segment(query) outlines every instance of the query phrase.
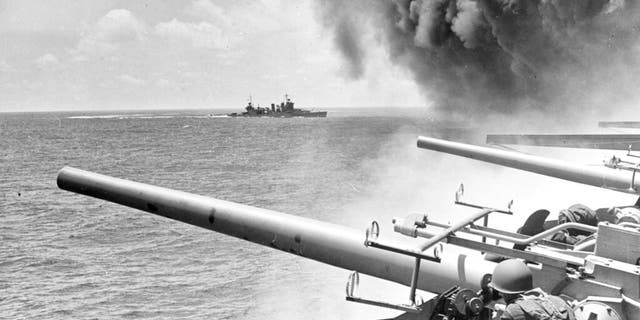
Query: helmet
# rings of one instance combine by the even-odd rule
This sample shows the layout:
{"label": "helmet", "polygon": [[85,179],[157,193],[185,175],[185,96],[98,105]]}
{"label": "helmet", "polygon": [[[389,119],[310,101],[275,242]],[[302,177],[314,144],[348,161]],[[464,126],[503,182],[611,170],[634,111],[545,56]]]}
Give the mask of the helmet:
{"label": "helmet", "polygon": [[511,259],[500,262],[495,268],[490,286],[501,293],[512,294],[521,293],[533,289],[532,278],[532,273],[523,261],[515,259]]}
{"label": "helmet", "polygon": [[564,222],[574,222],[581,223],[589,225],[596,226],[598,222],[595,211],[584,205],[580,204],[575,204],[566,209],[561,210],[559,214],[559,221]]}

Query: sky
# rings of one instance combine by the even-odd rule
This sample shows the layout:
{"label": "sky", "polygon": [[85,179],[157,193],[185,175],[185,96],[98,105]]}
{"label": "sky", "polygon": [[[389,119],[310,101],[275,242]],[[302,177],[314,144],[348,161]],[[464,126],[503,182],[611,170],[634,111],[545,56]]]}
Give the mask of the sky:
{"label": "sky", "polygon": [[356,78],[350,75],[349,66],[336,47],[335,34],[323,25],[317,2],[308,0],[300,1],[222,1],[212,0],[146,1],[96,0],[88,1],[54,0],[43,1],[21,0],[0,0],[0,112],[27,111],[147,109],[218,108],[243,108],[251,94],[254,103],[265,105],[280,101],[287,92],[299,106],[317,108],[389,106],[426,106],[430,102],[420,91],[408,69],[392,64],[384,47],[372,45],[367,48],[366,73]]}
{"label": "sky", "polygon": [[[551,120],[557,128],[573,127],[597,119],[603,120],[624,115],[636,119],[640,94],[640,2],[631,0],[393,0],[382,1],[360,0],[318,0],[326,28],[334,31],[336,44],[350,67],[349,72],[357,79],[368,77],[372,47],[385,47],[389,59],[411,73],[419,88],[429,100],[429,114],[463,121],[470,119],[500,127],[515,121],[517,130],[524,123],[540,123],[547,132]],[[373,42],[369,32],[376,33]]]}

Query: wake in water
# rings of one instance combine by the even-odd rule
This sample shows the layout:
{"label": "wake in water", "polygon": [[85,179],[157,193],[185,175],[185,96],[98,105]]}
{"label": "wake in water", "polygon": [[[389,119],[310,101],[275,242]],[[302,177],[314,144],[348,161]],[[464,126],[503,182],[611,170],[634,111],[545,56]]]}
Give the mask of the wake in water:
{"label": "wake in water", "polygon": [[160,115],[152,114],[110,114],[108,115],[90,115],[70,116],[66,119],[120,119],[118,120],[127,119],[162,119],[185,118],[205,119],[208,118],[229,118],[225,115],[215,115],[211,114],[205,115],[194,115],[172,114],[158,114]]}

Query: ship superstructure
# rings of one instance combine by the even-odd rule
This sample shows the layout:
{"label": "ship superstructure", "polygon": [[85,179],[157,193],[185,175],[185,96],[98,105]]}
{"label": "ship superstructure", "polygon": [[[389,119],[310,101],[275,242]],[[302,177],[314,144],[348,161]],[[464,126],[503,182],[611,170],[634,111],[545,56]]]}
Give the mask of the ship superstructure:
{"label": "ship superstructure", "polygon": [[270,107],[266,107],[254,106],[251,96],[245,109],[247,111],[240,113],[234,113],[228,114],[228,116],[235,117],[327,117],[327,111],[313,111],[301,109],[297,109],[294,107],[294,103],[285,93],[284,101],[279,104],[271,103]]}

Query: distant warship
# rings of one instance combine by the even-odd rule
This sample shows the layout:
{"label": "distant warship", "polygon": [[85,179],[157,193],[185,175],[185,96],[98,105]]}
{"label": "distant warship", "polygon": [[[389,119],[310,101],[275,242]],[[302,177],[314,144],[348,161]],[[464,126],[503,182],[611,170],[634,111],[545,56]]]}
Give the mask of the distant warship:
{"label": "distant warship", "polygon": [[245,108],[246,111],[241,113],[231,113],[227,116],[236,117],[327,117],[327,111],[312,111],[301,109],[294,109],[294,103],[289,99],[288,95],[285,95],[285,100],[278,105],[272,103],[270,107],[263,108],[262,106],[254,107],[250,96],[248,104]]}

